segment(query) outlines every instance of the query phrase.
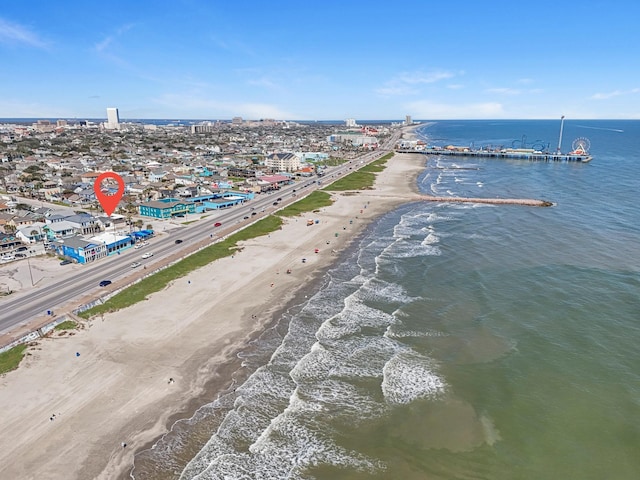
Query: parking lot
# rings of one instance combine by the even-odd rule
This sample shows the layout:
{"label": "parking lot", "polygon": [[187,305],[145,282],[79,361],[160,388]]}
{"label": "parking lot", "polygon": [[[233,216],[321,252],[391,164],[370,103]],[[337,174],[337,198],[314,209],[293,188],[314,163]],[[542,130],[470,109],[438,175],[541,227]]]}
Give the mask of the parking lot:
{"label": "parking lot", "polygon": [[18,258],[8,261],[0,261],[0,295],[5,295],[10,292],[14,293],[33,288],[59,280],[61,275],[70,274],[75,270],[82,267],[76,264],[60,265],[60,260],[56,257],[41,255],[24,258]]}

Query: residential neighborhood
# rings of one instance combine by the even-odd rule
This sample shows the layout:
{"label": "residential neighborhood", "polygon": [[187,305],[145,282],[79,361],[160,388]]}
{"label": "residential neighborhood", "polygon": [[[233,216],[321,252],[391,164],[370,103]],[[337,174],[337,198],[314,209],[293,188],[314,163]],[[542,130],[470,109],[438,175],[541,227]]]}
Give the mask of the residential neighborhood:
{"label": "residential neighborhood", "polygon": [[[323,123],[301,123],[271,120],[248,121],[235,117],[231,122],[148,123],[142,122],[102,123],[98,121],[40,120],[32,123],[0,124],[0,263],[12,262],[39,252],[52,254],[76,263],[89,263],[121,252],[154,235],[153,223],[232,207],[250,201],[259,195],[279,190],[283,186],[323,174],[325,168],[342,163],[365,151],[376,149],[381,141],[390,135],[391,125],[361,127],[349,120],[346,125]],[[117,172],[124,180],[125,191],[113,215],[107,216],[101,209],[94,192],[94,184],[98,176],[105,171]],[[42,249],[28,248],[27,253],[17,252],[20,247],[42,245]]]}

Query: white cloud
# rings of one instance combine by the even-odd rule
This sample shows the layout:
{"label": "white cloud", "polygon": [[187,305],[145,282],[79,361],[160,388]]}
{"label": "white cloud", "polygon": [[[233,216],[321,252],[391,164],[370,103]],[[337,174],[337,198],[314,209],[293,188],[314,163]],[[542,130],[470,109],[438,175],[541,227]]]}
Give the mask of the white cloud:
{"label": "white cloud", "polygon": [[399,74],[396,78],[397,81],[408,84],[426,84],[438,82],[438,81],[454,77],[454,73],[443,71],[425,72],[406,72]]}
{"label": "white cloud", "polygon": [[117,29],[113,34],[107,36],[101,41],[97,43],[94,47],[96,51],[101,52],[105,51],[117,38],[121,36],[128,31],[133,28],[134,24],[125,24]]}
{"label": "white cloud", "polygon": [[591,96],[590,99],[600,100],[604,100],[620,96],[632,94],[640,93],[640,88],[634,88],[629,90],[624,91],[620,90],[616,90],[611,92],[603,93],[597,93]]}
{"label": "white cloud", "polygon": [[222,101],[204,96],[196,93],[186,94],[178,93],[180,94],[167,93],[153,100],[157,104],[170,109],[175,114],[184,118],[231,118],[235,116],[239,116],[249,119],[271,118],[278,119],[294,119],[298,118],[290,112],[288,112],[275,105],[263,103],[249,103],[226,101]]}
{"label": "white cloud", "polygon": [[4,19],[0,18],[0,43],[11,44],[16,43],[39,48],[43,48],[47,47],[47,43],[40,38],[39,36],[20,24],[10,22]]}
{"label": "white cloud", "polygon": [[262,87],[269,89],[280,89],[279,85],[274,82],[266,77],[259,78],[253,78],[247,81],[247,85]]}
{"label": "white cloud", "polygon": [[489,88],[484,90],[484,93],[510,96],[530,94],[539,94],[543,92],[543,89],[538,88],[532,89],[521,89],[505,87],[497,87],[495,88]]}
{"label": "white cloud", "polygon": [[374,90],[377,94],[384,96],[396,96],[416,94],[420,91],[419,90],[405,85],[386,85],[388,86],[381,87]]}
{"label": "white cloud", "polygon": [[501,103],[492,102],[463,104],[452,104],[438,103],[424,100],[422,101],[410,102],[404,105],[405,111],[411,111],[413,118],[432,119],[471,119],[494,118],[504,118],[504,109]]}
{"label": "white cloud", "polygon": [[519,95],[523,92],[521,90],[510,88],[490,88],[485,90],[486,93],[498,94],[505,95]]}
{"label": "white cloud", "polygon": [[59,117],[61,118],[74,116],[73,111],[67,110],[68,106],[61,107],[48,104],[44,104],[34,101],[8,100],[0,100],[0,118],[27,118],[50,117]]}
{"label": "white cloud", "polygon": [[439,71],[425,72],[420,71],[416,72],[402,72],[392,78],[381,87],[374,90],[377,94],[385,96],[391,96],[410,95],[419,93],[419,86],[438,82],[442,80],[453,78],[456,74],[446,71]]}

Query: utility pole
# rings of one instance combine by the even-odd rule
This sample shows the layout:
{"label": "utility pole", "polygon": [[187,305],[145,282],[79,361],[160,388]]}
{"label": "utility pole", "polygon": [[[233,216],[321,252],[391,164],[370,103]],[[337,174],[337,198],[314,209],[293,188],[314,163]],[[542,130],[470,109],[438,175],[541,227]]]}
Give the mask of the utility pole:
{"label": "utility pole", "polygon": [[30,264],[30,258],[31,254],[35,251],[29,249],[29,253],[27,257],[27,260],[32,286],[36,286],[35,285],[33,278],[32,272]]}

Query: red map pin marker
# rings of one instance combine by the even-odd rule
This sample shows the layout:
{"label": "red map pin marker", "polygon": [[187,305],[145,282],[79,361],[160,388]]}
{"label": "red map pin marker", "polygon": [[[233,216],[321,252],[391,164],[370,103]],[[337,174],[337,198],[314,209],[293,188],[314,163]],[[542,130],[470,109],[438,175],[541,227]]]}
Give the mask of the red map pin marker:
{"label": "red map pin marker", "polygon": [[[105,172],[98,176],[94,183],[94,190],[96,197],[105,212],[109,217],[114,212],[124,193],[125,187],[124,182],[120,175],[119,175],[114,172]],[[114,194],[112,191],[107,185],[103,186],[102,184],[104,180],[114,180],[109,183],[117,183],[118,189]]]}

